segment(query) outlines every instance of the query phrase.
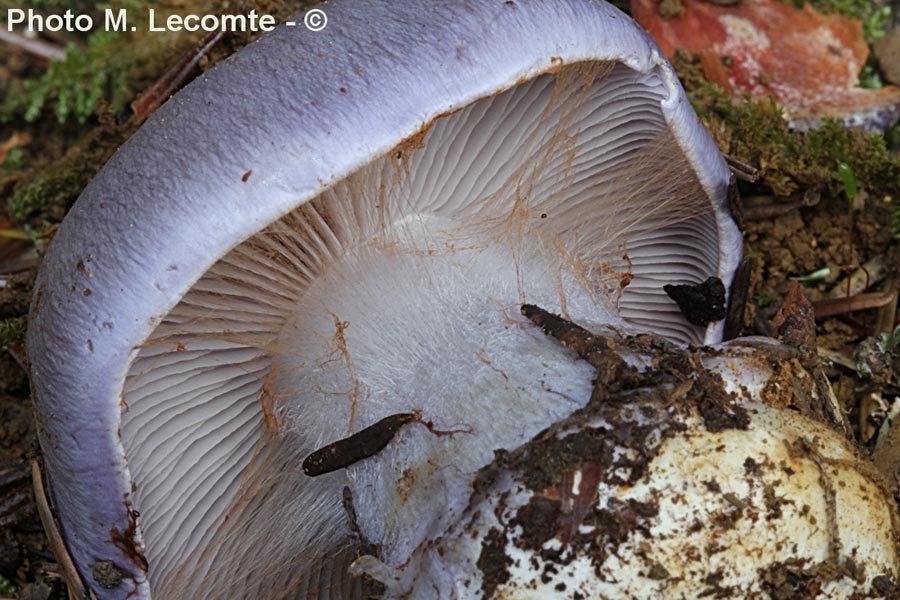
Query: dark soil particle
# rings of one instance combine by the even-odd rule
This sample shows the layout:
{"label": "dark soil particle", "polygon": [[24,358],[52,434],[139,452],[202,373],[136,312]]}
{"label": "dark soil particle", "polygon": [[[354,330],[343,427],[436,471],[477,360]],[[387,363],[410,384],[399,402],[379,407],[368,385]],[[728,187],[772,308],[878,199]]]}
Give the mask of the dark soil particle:
{"label": "dark soil particle", "polygon": [[560,485],[561,477],[568,465],[576,464],[588,460],[604,469],[612,465],[614,445],[606,430],[596,429],[586,429],[560,439],[551,434],[532,443],[508,462],[508,467],[528,473],[525,483],[530,489],[537,490]]}
{"label": "dark soil particle", "polygon": [[522,527],[523,533],[520,539],[526,543],[526,547],[539,548],[547,541],[555,537],[557,529],[557,523],[560,513],[560,501],[547,499],[540,496],[534,496],[518,513],[511,523]]}
{"label": "dark soil particle", "polygon": [[724,575],[720,569],[706,576],[704,583],[709,587],[699,594],[701,598],[711,598],[722,599],[734,597],[734,590],[730,587],[724,587],[720,584],[724,580]]}
{"label": "dark soil particle", "polygon": [[739,429],[744,430],[748,428],[750,419],[746,410],[733,402],[733,398],[725,391],[721,377],[717,374],[701,370],[697,375],[699,394],[693,399],[696,403],[703,418],[707,430],[711,432],[718,432],[730,429]]}
{"label": "dark soil particle", "polygon": [[648,521],[658,515],[658,510],[656,506],[630,499],[626,502],[611,500],[606,509],[595,511],[584,523],[596,527],[597,552],[595,552],[595,558],[603,558],[597,562],[598,568],[606,558],[606,553],[602,550],[608,546],[616,547],[625,541],[635,531],[641,530],[647,531],[649,527]]}
{"label": "dark soil particle", "polygon": [[486,536],[482,545],[482,550],[476,565],[483,575],[482,580],[482,590],[485,598],[490,598],[498,587],[510,579],[509,568],[513,561],[505,553],[506,539],[505,534],[497,528],[492,528]]}
{"label": "dark soil particle", "polygon": [[760,465],[751,457],[747,457],[744,462],[743,466],[747,474],[754,477],[758,477],[760,472]]}
{"label": "dark soil particle", "polygon": [[885,595],[885,597],[896,598],[900,598],[900,589],[889,576],[880,575],[873,579],[873,587],[879,592]]}
{"label": "dark soil particle", "polygon": [[113,562],[105,560],[103,561],[98,561],[90,565],[92,576],[95,581],[104,589],[114,589],[119,586],[123,578],[123,574],[121,570],[117,568]]}
{"label": "dark soil particle", "polygon": [[[798,561],[788,561],[768,567],[759,573],[759,579],[763,590],[770,594],[773,600],[811,600],[821,594],[824,584],[835,579],[846,577],[859,581],[861,574],[853,562],[846,559],[842,564],[836,559],[829,559],[815,564],[802,564]],[[873,598],[899,598],[897,589],[889,577],[884,576],[873,579],[873,590],[867,594],[857,592],[851,596],[852,599]]]}
{"label": "dark soil particle", "polygon": [[789,505],[793,505],[794,501],[784,497],[776,495],[775,490],[772,486],[766,486],[763,491],[765,504],[767,511],[767,519],[772,520],[777,520],[782,518],[782,507]]}
{"label": "dark soil particle", "polygon": [[708,490],[716,494],[722,493],[722,488],[717,481],[711,479],[708,481],[704,481],[703,484]]}
{"label": "dark soil particle", "polygon": [[670,574],[668,570],[664,566],[657,562],[654,562],[648,574],[648,578],[655,580],[664,580],[669,578]]}

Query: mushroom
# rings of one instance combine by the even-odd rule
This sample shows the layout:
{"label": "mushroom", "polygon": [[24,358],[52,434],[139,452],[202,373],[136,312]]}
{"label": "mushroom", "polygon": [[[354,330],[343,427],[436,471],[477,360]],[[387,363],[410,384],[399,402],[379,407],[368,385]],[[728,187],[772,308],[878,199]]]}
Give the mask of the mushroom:
{"label": "mushroom", "polygon": [[522,312],[608,376],[598,378],[589,405],[556,423],[521,446],[502,452],[478,474],[469,505],[453,524],[436,537],[427,539],[401,563],[387,564],[369,553],[356,560],[350,571],[369,575],[386,585],[387,597],[488,598],[580,597],[629,600],[635,598],[817,598],[882,597],[895,588],[900,565],[900,514],[884,479],[839,432],[815,416],[815,406],[830,402],[830,387],[823,373],[805,368],[802,353],[771,340],[749,338],[695,353],[650,336],[594,335],[539,308],[526,306]]}
{"label": "mushroom", "polygon": [[[164,105],[118,152],[83,192],[52,241],[36,283],[28,339],[41,441],[52,498],[69,552],[85,583],[98,598],[353,597],[362,585],[346,573],[357,552],[353,534],[380,546],[380,559],[394,565],[455,522],[467,507],[475,474],[493,460],[494,449],[517,447],[589,402],[595,369],[546,337],[518,313],[521,302],[537,303],[598,330],[653,331],[681,344],[718,341],[723,323],[689,324],[662,287],[720,278],[727,287],[740,256],[741,239],[725,208],[729,174],[722,158],[694,115],[668,62],[633,21],[603,1],[573,0],[550,2],[337,1],[327,4],[328,27],[317,33],[283,26],[205,74]],[[300,467],[308,454],[361,431],[399,413],[419,416],[393,431],[384,450],[325,475],[309,478]]]}

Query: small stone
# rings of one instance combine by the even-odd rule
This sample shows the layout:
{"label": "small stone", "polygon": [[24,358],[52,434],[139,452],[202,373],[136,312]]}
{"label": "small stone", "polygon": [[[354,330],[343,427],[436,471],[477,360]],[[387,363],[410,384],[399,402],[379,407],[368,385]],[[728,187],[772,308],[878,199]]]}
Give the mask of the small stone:
{"label": "small stone", "polygon": [[887,82],[900,86],[900,27],[896,27],[888,31],[885,36],[876,41],[873,45],[873,51],[879,62],[882,75]]}

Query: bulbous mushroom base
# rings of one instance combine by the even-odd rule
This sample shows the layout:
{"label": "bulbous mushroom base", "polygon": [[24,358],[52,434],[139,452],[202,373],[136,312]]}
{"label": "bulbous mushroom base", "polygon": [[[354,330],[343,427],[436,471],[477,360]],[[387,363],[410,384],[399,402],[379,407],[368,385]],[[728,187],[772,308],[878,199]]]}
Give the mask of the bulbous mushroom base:
{"label": "bulbous mushroom base", "polygon": [[[692,353],[660,343],[649,336],[615,340],[598,338],[551,315],[537,313],[536,322],[594,364],[605,361],[618,376],[607,379],[601,369],[590,404],[512,451],[498,453],[495,461],[479,473],[467,510],[451,527],[422,544],[400,564],[363,555],[351,569],[384,583],[390,597],[433,598],[571,596],[612,598],[698,597],[777,598],[800,594],[808,598],[881,597],[898,576],[898,509],[878,474],[833,427],[789,407],[808,397],[820,402],[821,383],[795,360],[778,360],[796,371],[792,386],[784,386],[780,369],[765,371],[765,349],[740,345]],[[731,374],[736,369],[756,370],[739,392],[730,392],[719,374]]]}

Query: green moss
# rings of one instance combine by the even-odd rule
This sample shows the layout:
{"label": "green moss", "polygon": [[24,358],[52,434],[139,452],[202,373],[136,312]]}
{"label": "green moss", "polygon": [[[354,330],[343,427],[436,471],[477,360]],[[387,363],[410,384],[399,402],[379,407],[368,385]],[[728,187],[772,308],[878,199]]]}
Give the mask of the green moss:
{"label": "green moss", "polygon": [[897,123],[884,132],[884,136],[887,145],[890,150],[894,152],[900,152],[900,123]]}
{"label": "green moss", "polygon": [[48,222],[58,222],[81,191],[136,126],[132,121],[123,125],[103,124],[99,125],[77,145],[68,151],[62,158],[51,165],[42,169],[33,177],[23,177],[21,182],[15,188],[6,206],[9,216],[18,223],[30,225],[39,230]]}
{"label": "green moss", "polygon": [[[102,108],[114,114],[126,108],[133,98],[170,64],[173,57],[187,46],[183,43],[190,36],[173,33],[147,33],[145,24],[139,21],[146,18],[146,7],[158,5],[142,0],[118,0],[115,8],[127,8],[137,29],[137,33],[110,31],[98,26],[86,39],[72,41],[67,48],[64,59],[52,62],[46,71],[36,78],[17,83],[8,92],[0,107],[0,113],[5,121],[21,117],[28,122],[38,121],[44,114],[51,113],[59,124],[75,122],[83,124],[98,116]],[[82,10],[94,16],[95,23],[103,23],[102,10],[110,5],[103,2],[92,2]],[[72,4],[71,0],[48,4],[49,12],[58,12]]]}
{"label": "green moss", "polygon": [[15,585],[8,579],[0,574],[0,594],[5,596],[9,595],[10,596],[17,593],[17,589]]}
{"label": "green moss", "polygon": [[15,147],[9,151],[4,161],[0,166],[0,170],[7,171],[21,170],[25,165],[25,153],[23,147]]}
{"label": "green moss", "polygon": [[751,301],[756,307],[764,308],[778,299],[770,290],[764,289],[760,289],[755,293],[751,299]]}
{"label": "green moss", "polygon": [[893,216],[892,232],[894,239],[900,240],[900,200],[893,198],[894,211]]}
{"label": "green moss", "polygon": [[848,128],[833,120],[825,120],[818,129],[805,132],[789,129],[780,109],[773,100],[757,102],[748,98],[733,101],[730,95],[720,87],[704,82],[688,93],[693,106],[723,152],[736,159],[759,167],[761,181],[777,195],[786,196],[798,190],[814,187],[826,187],[834,195],[846,191],[848,172],[853,174],[856,186],[883,196],[897,197],[900,192],[900,180],[897,176],[900,165],[900,158],[890,153],[882,135]]}
{"label": "green moss", "polygon": [[67,203],[73,191],[82,188],[89,180],[81,177],[81,173],[54,171],[46,175],[39,176],[14,194],[7,204],[7,209],[13,220],[22,223],[26,222],[30,216],[39,210],[49,205]]}
{"label": "green moss", "polygon": [[[147,0],[122,0],[115,3],[116,8],[127,7],[138,30],[134,33],[108,32],[98,27],[93,33],[69,46],[64,60],[53,62],[38,78],[13,82],[0,102],[0,121],[10,121],[16,129],[30,133],[31,142],[10,152],[0,169],[0,192],[10,217],[19,224],[39,231],[47,225],[59,222],[67,209],[93,176],[135,127],[134,119],[127,119],[127,106],[137,94],[152,85],[198,38],[197,34],[148,32],[138,19],[146,16]],[[51,13],[76,6],[95,15],[95,23],[103,21],[98,13],[109,4],[82,0],[61,0],[45,5]],[[87,124],[83,127],[72,127],[73,123]],[[36,7],[33,1],[22,6]]]}
{"label": "green moss", "polygon": [[127,42],[127,37],[119,33],[100,31],[90,37],[86,50],[72,44],[67,48],[65,60],[54,61],[40,78],[24,82],[18,93],[9,94],[1,109],[9,116],[21,115],[28,123],[36,120],[48,109],[52,109],[58,123],[64,123],[71,119],[83,124],[98,111],[101,99],[106,99],[112,111],[117,112],[125,106],[132,96],[128,83],[128,72],[132,66],[133,53],[123,52],[123,47]]}
{"label": "green moss", "polygon": [[[868,89],[879,89],[885,86],[877,67],[873,64],[866,63],[860,72],[859,77],[859,86]],[[871,54],[870,56],[870,62],[872,59]]]}
{"label": "green moss", "polygon": [[[875,40],[884,36],[890,24],[891,10],[890,6],[878,6],[870,0],[809,0],[810,4],[819,11],[826,14],[837,13],[860,20],[863,24],[863,33],[867,42],[871,43]],[[791,0],[795,7],[802,8],[807,0]]]}
{"label": "green moss", "polygon": [[0,320],[0,351],[6,352],[10,346],[24,346],[27,324],[27,320],[25,316],[21,316]]}

